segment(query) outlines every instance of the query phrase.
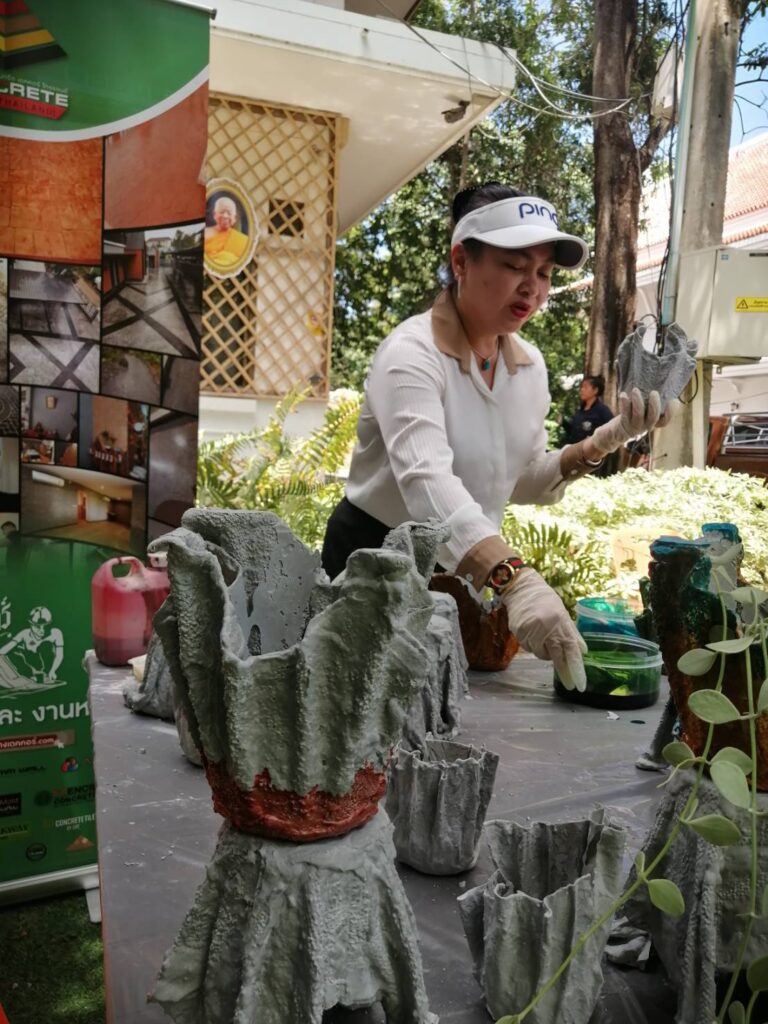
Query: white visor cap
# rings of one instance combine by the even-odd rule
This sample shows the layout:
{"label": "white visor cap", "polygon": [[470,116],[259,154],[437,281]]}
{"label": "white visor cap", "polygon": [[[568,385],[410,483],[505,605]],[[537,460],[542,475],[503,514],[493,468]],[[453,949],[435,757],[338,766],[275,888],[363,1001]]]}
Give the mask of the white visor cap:
{"label": "white visor cap", "polygon": [[581,238],[561,232],[558,228],[556,211],[552,205],[536,197],[514,197],[490,203],[467,214],[460,219],[453,232],[451,246],[470,238],[498,248],[519,249],[550,242],[555,242],[555,265],[564,269],[577,270],[584,264],[589,254],[588,246]]}

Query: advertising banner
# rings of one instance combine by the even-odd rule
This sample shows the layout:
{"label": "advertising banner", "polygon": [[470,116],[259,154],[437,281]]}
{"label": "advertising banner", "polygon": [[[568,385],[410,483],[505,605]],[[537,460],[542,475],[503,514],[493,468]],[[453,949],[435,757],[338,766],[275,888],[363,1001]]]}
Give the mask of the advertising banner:
{"label": "advertising banner", "polygon": [[127,553],[144,560],[148,541],[175,527],[194,500],[202,299],[209,11],[168,0],[134,0],[122,4],[93,0],[0,0],[0,896],[55,877],[93,871],[97,856],[93,768],[84,653],[92,645],[90,579],[105,560]]}

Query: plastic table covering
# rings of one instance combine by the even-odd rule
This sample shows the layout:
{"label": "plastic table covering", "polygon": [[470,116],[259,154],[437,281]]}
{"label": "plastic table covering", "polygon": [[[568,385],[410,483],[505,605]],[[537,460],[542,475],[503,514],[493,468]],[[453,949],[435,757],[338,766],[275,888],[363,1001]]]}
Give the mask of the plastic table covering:
{"label": "plastic table covering", "polygon": [[[209,788],[202,771],[183,758],[174,724],[132,713],[124,706],[121,692],[130,670],[105,668],[90,651],[86,657],[95,752],[97,817],[106,978],[108,1024],[159,1024],[170,1020],[159,1007],[145,1002],[166,949],[170,946],[192,901],[213,851],[220,818],[213,812]],[[613,820],[628,828],[627,871],[652,819],[661,775],[636,770],[635,757],[646,748],[662,712],[664,696],[651,708],[620,712],[617,720],[603,710],[573,705],[553,696],[551,665],[519,654],[504,673],[470,673],[471,698],[463,702],[460,742],[484,745],[501,756],[487,819],[562,821],[587,816],[597,803],[607,807]],[[456,896],[485,881],[493,868],[484,841],[474,870],[454,877],[429,877],[401,865],[401,875],[417,919],[430,1007],[444,1024],[487,1024],[491,1019],[484,1006],[457,909]],[[605,983],[591,1024],[673,1024],[676,999],[659,966],[643,971],[604,965]],[[327,1024],[378,1024],[386,1020],[380,1007],[365,1011],[331,1010],[324,1016]]]}

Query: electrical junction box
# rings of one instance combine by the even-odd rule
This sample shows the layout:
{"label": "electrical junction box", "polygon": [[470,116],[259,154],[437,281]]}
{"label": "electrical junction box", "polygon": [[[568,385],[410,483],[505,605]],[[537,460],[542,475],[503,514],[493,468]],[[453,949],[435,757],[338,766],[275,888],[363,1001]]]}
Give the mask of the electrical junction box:
{"label": "electrical junction box", "polygon": [[687,253],[680,256],[677,300],[675,307],[675,319],[689,336],[698,342],[697,358],[719,364],[746,362],[768,356],[768,249],[756,250],[719,246]]}

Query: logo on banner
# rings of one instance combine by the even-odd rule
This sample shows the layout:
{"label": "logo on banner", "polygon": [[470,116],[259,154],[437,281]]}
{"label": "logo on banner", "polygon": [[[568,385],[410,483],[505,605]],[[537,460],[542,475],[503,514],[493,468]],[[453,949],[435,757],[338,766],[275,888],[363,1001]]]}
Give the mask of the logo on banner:
{"label": "logo on banner", "polygon": [[0,109],[7,109],[58,121],[67,111],[69,104],[68,92],[50,87],[41,82],[32,82],[17,78],[0,78]]}
{"label": "logo on banner", "polygon": [[[0,69],[9,69],[36,64],[66,56],[63,49],[23,0],[0,0]],[[48,119],[57,120],[65,114],[69,105],[69,94],[64,88],[50,86],[44,82],[15,77],[0,77],[0,109],[5,109]]]}
{"label": "logo on banner", "polygon": [[38,692],[67,684],[56,676],[64,656],[64,638],[61,630],[55,626],[51,611],[42,605],[32,609],[23,628],[16,630],[12,628],[12,609],[9,601],[4,596],[0,601],[0,698],[18,694]]}
{"label": "logo on banner", "polygon": [[26,4],[25,0],[0,0],[0,68],[11,68],[49,60],[65,56],[64,50]]}

